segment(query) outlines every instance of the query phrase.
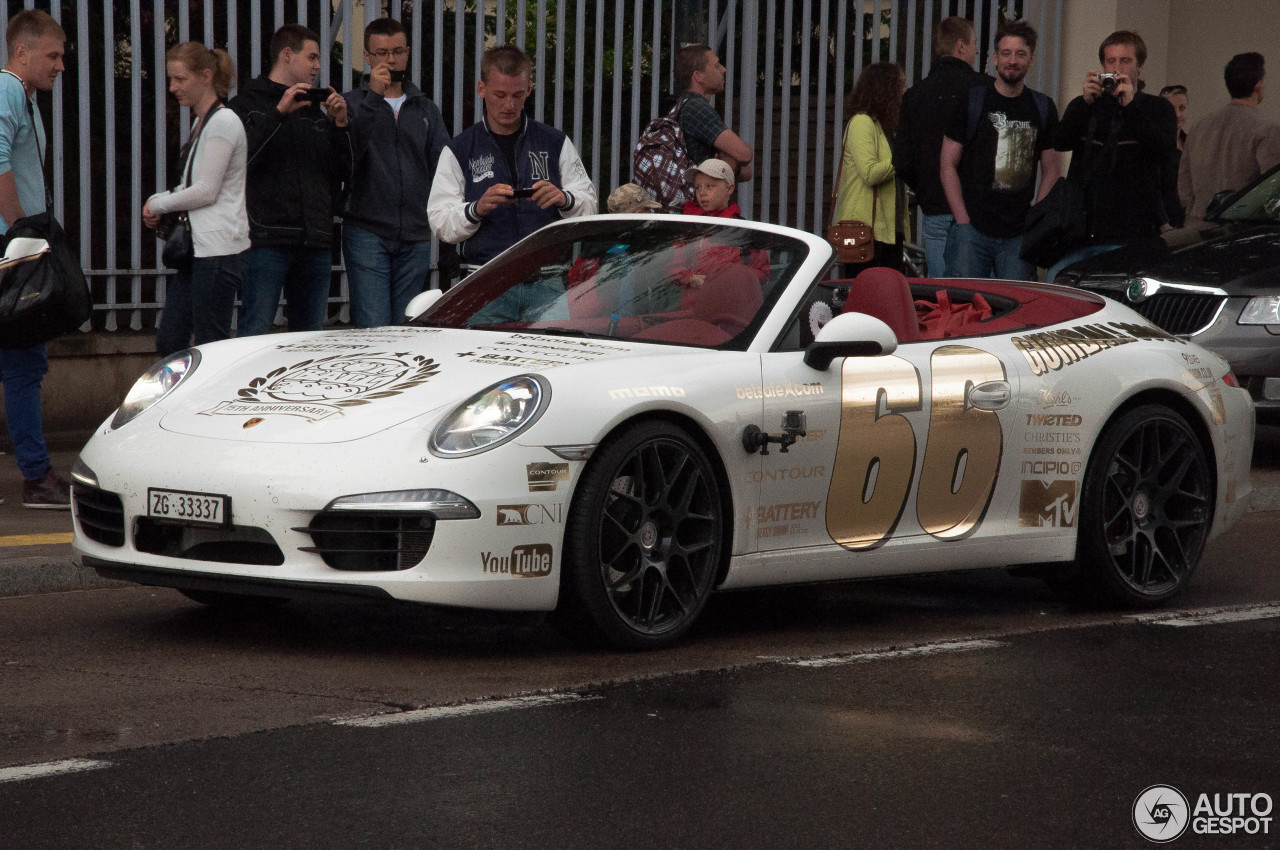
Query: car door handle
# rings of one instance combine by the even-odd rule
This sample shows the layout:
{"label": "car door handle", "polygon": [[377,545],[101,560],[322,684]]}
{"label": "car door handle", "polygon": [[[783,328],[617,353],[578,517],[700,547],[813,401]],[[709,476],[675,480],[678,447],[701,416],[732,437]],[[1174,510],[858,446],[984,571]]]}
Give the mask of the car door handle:
{"label": "car door handle", "polygon": [[991,381],[971,387],[967,394],[967,402],[969,406],[982,410],[993,411],[1002,409],[1008,406],[1012,397],[1011,387],[1007,381]]}

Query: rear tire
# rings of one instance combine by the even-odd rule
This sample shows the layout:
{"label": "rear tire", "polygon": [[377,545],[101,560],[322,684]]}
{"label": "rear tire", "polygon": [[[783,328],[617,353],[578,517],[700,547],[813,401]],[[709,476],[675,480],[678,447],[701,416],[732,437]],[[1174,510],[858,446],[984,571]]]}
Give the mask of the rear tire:
{"label": "rear tire", "polygon": [[626,650],[665,648],[675,643],[690,629],[711,594],[721,561],[727,513],[714,470],[700,444],[684,429],[670,423],[651,421],[631,426],[596,450],[575,492],[566,529],[564,554],[561,567],[560,604],[554,620],[573,637]]}
{"label": "rear tire", "polygon": [[1049,580],[1051,587],[1070,600],[1143,608],[1156,607],[1181,593],[1190,580],[1202,554],[1212,522],[1215,495],[1212,470],[1204,446],[1183,417],[1163,405],[1146,405],[1129,410],[1107,426],[1095,445],[1086,472],[1082,494],[1076,561],[1056,572]]}

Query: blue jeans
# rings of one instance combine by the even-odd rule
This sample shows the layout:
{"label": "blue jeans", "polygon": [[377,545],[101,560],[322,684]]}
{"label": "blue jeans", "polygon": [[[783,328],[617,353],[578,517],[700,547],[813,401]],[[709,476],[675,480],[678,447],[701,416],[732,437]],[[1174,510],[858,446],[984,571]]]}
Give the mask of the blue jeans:
{"label": "blue jeans", "polygon": [[926,275],[931,278],[946,278],[948,269],[945,259],[945,253],[948,236],[954,224],[954,217],[950,214],[929,215],[922,213],[921,230],[921,239],[926,261]]}
{"label": "blue jeans", "polygon": [[273,329],[276,311],[283,291],[286,299],[285,314],[289,331],[313,331],[321,329],[326,318],[332,268],[331,250],[299,247],[263,247],[250,249],[247,257],[242,288],[242,301],[237,336],[244,337],[268,333]]}
{"label": "blue jeans", "polygon": [[1060,272],[1066,267],[1076,262],[1122,247],[1118,245],[1088,245],[1069,253],[1057,261],[1049,271],[1046,277],[1047,282],[1052,283]]}
{"label": "blue jeans", "polygon": [[157,355],[164,357],[191,346],[193,333],[195,345],[230,338],[232,318],[248,251],[237,254],[195,258],[189,271],[176,273],[169,281],[166,292],[166,300],[156,338]]}
{"label": "blue jeans", "polygon": [[377,327],[403,322],[408,302],[423,290],[430,272],[431,258],[431,241],[412,242],[385,239],[359,227],[345,225],[343,229],[343,253],[349,281],[352,324],[359,328]]}
{"label": "blue jeans", "polygon": [[8,431],[13,444],[18,467],[25,480],[34,481],[42,479],[52,466],[42,431],[41,388],[43,377],[48,371],[46,346],[42,343],[32,347],[20,349],[0,349],[0,381],[3,385],[5,411]]}
{"label": "blue jeans", "polygon": [[985,236],[970,224],[954,224],[948,237],[945,260],[947,272],[950,277],[967,278],[991,278],[1020,281],[1036,280],[1035,268],[1020,258],[1021,236],[1005,238]]}

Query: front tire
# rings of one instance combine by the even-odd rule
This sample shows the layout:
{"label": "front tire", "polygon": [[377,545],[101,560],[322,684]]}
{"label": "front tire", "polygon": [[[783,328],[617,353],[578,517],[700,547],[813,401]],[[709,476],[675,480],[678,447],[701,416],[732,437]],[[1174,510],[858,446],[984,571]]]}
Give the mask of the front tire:
{"label": "front tire", "polygon": [[656,649],[672,645],[691,627],[710,596],[721,562],[727,510],[711,463],[697,441],[683,427],[657,421],[633,425],[597,449],[575,493],[566,530],[561,572],[561,600],[556,619],[575,637],[621,649]]}
{"label": "front tire", "polygon": [[1126,412],[1108,426],[1096,443],[1085,474],[1075,569],[1051,582],[1072,597],[1133,608],[1152,608],[1183,592],[1199,562],[1212,522],[1215,496],[1211,468],[1204,445],[1182,416],[1162,405],[1145,405]]}

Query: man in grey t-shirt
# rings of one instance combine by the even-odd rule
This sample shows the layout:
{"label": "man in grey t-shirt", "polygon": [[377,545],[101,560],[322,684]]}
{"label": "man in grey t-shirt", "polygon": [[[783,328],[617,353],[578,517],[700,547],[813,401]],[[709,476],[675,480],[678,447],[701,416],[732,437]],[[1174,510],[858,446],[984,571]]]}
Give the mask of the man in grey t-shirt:
{"label": "man in grey t-shirt", "polygon": [[724,92],[726,69],[710,46],[702,44],[684,46],[676,54],[674,64],[676,83],[682,93],[679,119],[690,161],[696,164],[714,156],[723,160],[733,167],[737,184],[749,180],[753,174],[751,164],[754,154],[753,149],[727,126],[707,98]]}

